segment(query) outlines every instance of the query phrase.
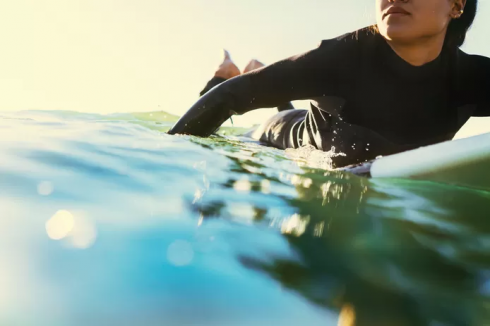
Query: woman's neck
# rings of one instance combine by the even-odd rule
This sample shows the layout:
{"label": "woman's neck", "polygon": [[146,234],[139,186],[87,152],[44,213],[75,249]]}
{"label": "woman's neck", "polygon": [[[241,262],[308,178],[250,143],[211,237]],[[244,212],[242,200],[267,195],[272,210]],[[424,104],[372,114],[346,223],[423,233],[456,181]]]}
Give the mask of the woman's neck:
{"label": "woman's neck", "polygon": [[445,35],[438,35],[433,37],[425,39],[425,40],[412,43],[396,42],[392,40],[386,40],[395,53],[404,60],[413,66],[421,66],[430,62],[436,59],[440,54],[443,48]]}

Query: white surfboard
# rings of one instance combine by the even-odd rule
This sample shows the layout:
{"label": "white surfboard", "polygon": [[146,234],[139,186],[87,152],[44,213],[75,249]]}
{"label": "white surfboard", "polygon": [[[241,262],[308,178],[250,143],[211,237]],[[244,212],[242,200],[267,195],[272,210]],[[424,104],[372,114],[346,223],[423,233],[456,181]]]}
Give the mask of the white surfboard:
{"label": "white surfboard", "polygon": [[454,140],[380,158],[374,161],[354,167],[349,167],[342,170],[361,175],[368,175],[374,178],[412,178],[443,182],[459,185],[490,189],[490,133],[489,133],[462,139]]}

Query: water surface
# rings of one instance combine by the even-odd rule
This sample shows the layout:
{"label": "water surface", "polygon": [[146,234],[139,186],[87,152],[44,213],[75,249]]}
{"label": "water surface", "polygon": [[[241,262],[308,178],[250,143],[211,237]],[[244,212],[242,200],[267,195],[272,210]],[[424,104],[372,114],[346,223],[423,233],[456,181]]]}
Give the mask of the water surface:
{"label": "water surface", "polygon": [[0,116],[0,326],[150,325],[411,325],[490,325],[490,192],[426,181],[360,178],[349,174],[320,169],[321,153],[314,153],[315,161],[292,159],[291,153],[264,147],[232,137],[197,138],[164,134],[172,121],[161,114],[104,116],[63,112],[22,112]]}

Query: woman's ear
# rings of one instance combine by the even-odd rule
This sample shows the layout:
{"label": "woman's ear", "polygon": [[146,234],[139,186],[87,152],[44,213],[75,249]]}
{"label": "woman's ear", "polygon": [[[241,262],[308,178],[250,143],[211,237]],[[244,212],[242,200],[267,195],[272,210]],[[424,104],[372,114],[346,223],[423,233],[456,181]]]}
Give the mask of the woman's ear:
{"label": "woman's ear", "polygon": [[455,19],[460,18],[464,11],[464,8],[466,4],[466,0],[453,0],[451,13],[451,17]]}

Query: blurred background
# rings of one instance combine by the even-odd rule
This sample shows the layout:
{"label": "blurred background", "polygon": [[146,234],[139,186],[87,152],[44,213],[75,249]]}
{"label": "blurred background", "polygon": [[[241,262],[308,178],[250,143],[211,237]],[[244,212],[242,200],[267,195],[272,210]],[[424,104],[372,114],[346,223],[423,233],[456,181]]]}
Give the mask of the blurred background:
{"label": "blurred background", "polygon": [[[17,0],[0,3],[0,38],[2,45],[0,56],[0,111],[37,110],[65,110],[96,113],[164,111],[181,116],[193,103],[221,60],[221,49],[225,47],[242,70],[252,57],[267,64],[316,47],[321,40],[337,36],[371,24],[375,21],[373,0],[340,1],[328,0],[269,0],[265,1],[253,0],[244,1],[232,0],[146,0],[142,1],[126,0]],[[481,1],[479,15],[463,49],[468,52],[490,56],[490,45],[486,40],[489,24],[490,4]],[[233,120],[236,126],[249,126],[259,123],[272,114],[276,110],[259,110]],[[490,121],[473,119],[459,135],[468,135],[490,131]],[[306,108],[307,102],[300,102],[296,106]]]}

